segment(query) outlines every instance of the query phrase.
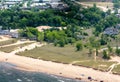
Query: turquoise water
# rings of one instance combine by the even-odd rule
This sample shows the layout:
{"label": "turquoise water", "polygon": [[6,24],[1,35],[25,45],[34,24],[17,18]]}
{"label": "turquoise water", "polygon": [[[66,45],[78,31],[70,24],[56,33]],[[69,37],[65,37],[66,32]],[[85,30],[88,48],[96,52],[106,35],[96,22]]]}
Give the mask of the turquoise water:
{"label": "turquoise water", "polygon": [[14,69],[15,65],[5,62],[0,62],[0,82],[82,82],[84,81],[80,81],[72,79],[60,77],[53,75],[49,75],[44,73],[32,72],[27,72]]}

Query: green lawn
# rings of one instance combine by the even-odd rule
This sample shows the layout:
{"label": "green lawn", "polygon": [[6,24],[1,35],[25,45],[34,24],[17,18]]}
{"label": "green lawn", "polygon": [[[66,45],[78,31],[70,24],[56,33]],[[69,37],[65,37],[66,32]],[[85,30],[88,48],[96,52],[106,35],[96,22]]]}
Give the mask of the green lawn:
{"label": "green lawn", "polygon": [[89,50],[85,49],[82,51],[76,51],[75,46],[71,45],[68,45],[63,48],[59,47],[55,47],[52,45],[47,45],[42,47],[41,47],[33,49],[34,50],[30,50],[22,52],[17,53],[18,55],[30,57],[40,59],[51,61],[59,62],[63,63],[67,63],[71,64],[70,63],[75,65],[82,66],[90,67],[104,71],[106,71],[110,65],[111,65],[116,62],[108,62],[101,59],[103,58],[97,58],[96,62],[95,62],[92,54],[90,58],[88,55],[88,51]]}
{"label": "green lawn", "polygon": [[114,74],[115,73],[120,74],[120,65],[116,65],[118,66],[114,66],[116,67],[112,70]]}
{"label": "green lawn", "polygon": [[70,45],[68,45],[63,48],[59,47],[55,47],[52,45],[48,45],[38,48],[36,48],[32,50],[18,53],[17,54],[24,56],[33,57],[34,58],[38,58],[46,60],[56,61],[66,63],[70,63],[74,61],[84,60],[91,59],[92,59],[92,57],[88,57],[88,51],[89,50],[85,49],[82,51],[76,51],[75,47]]}
{"label": "green lawn", "polygon": [[1,51],[8,53],[9,53],[14,50],[18,48],[26,46],[32,43],[33,42],[28,42],[30,43],[24,43],[22,44],[9,46],[5,47],[1,47],[0,50]]}
{"label": "green lawn", "polygon": [[17,42],[17,39],[9,39],[11,40],[1,41],[0,42],[0,46],[2,46],[12,44]]}
{"label": "green lawn", "polygon": [[96,69],[103,71],[109,71],[107,70],[109,67],[110,66],[114,63],[117,63],[115,62],[110,62],[101,60],[103,61],[98,60],[96,61],[91,60],[93,61],[88,61],[78,62],[73,65],[77,65],[82,66],[93,68]]}

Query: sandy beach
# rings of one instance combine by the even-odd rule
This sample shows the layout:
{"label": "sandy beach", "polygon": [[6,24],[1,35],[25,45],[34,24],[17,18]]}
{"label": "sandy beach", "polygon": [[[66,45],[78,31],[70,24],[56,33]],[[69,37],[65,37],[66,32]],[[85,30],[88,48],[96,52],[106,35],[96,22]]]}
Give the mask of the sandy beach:
{"label": "sandy beach", "polygon": [[[87,81],[88,76],[92,77],[93,79],[97,79],[98,81],[96,82],[100,82],[101,80],[105,82],[120,82],[120,76],[107,73],[108,72],[102,72],[95,70],[94,70],[91,68],[87,68],[78,66],[74,66],[70,64],[65,64],[57,63],[49,61],[47,61],[36,59],[31,58],[27,57],[19,56],[12,53],[8,53],[0,52],[0,61],[5,62],[7,62],[17,65],[17,69],[28,71],[44,72],[44,73],[57,75],[71,78],[82,78],[82,80],[85,80],[87,82],[88,80]],[[93,80],[92,82],[94,82]]]}

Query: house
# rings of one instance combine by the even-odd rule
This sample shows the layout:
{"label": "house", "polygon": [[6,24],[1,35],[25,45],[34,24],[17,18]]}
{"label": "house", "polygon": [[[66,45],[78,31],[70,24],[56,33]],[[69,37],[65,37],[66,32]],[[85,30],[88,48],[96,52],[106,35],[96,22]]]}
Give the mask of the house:
{"label": "house", "polygon": [[11,30],[13,31],[7,30],[2,30],[1,28],[0,33],[0,35],[8,35],[13,38],[18,38],[19,36],[18,30]]}
{"label": "house", "polygon": [[116,14],[116,17],[120,18],[120,14]]}
{"label": "house", "polygon": [[53,6],[57,7],[55,6],[58,6],[59,9],[63,9],[64,7],[64,5],[59,5],[59,6],[55,4],[53,3],[58,3],[56,4],[60,3],[61,0],[31,0],[30,3],[30,4],[28,7],[27,5],[29,2],[30,1],[25,0],[27,1],[21,0],[4,0],[6,1],[2,0],[0,7],[0,9],[8,9],[16,5],[22,4],[24,6],[20,7],[20,9],[24,9],[27,10],[28,8],[28,10],[34,7],[40,9],[46,9],[50,8],[50,5],[52,2]]}
{"label": "house", "polygon": [[39,0],[40,3],[48,3],[52,0]]}
{"label": "house", "polygon": [[113,27],[108,27],[110,28],[106,28],[103,33],[103,34],[110,35],[115,35],[119,34],[119,30],[118,29]]}
{"label": "house", "polygon": [[18,4],[22,3],[23,0],[2,0],[1,3],[0,9],[7,9],[15,5],[15,4],[19,5]]}
{"label": "house", "polygon": [[120,14],[120,9],[118,9],[118,13]]}
{"label": "house", "polygon": [[48,4],[51,6],[52,10],[53,9],[63,10],[68,8],[68,5],[61,2],[53,2]]}
{"label": "house", "polygon": [[9,30],[0,30],[0,35],[7,35],[11,32]]}
{"label": "house", "polygon": [[11,32],[9,35],[13,38],[19,38],[19,34],[17,33]]}
{"label": "house", "polygon": [[[61,0],[35,0],[35,1],[38,1],[43,3],[60,2]],[[34,1],[34,0],[33,0]]]}
{"label": "house", "polygon": [[7,2],[22,2],[22,0],[4,0]]}
{"label": "house", "polygon": [[51,6],[46,3],[35,3],[31,4],[31,7],[35,7],[39,9],[46,9],[51,8],[49,7]]}

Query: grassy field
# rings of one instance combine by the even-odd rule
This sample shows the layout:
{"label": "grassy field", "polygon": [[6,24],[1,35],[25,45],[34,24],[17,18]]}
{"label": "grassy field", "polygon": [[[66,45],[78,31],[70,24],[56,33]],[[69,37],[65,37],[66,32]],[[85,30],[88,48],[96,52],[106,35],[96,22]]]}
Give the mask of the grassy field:
{"label": "grassy field", "polygon": [[120,74],[120,65],[116,65],[118,66],[114,66],[116,67],[112,70],[114,74],[115,73]]}
{"label": "grassy field", "polygon": [[76,65],[88,67],[96,69],[103,71],[108,71],[109,66],[110,66],[115,63],[117,62],[113,62],[103,61],[98,60],[96,61],[91,60],[93,61],[84,61],[75,63],[74,65]]}
{"label": "grassy field", "polygon": [[76,51],[75,46],[71,45],[68,45],[63,48],[57,47],[52,46],[54,45],[47,45],[39,48],[36,48],[32,50],[21,52],[17,53],[18,55],[30,57],[38,59],[41,59],[51,61],[63,63],[73,64],[74,65],[90,67],[101,70],[106,71],[110,65],[112,65],[114,63],[116,62],[109,62],[105,61],[100,58],[97,59],[95,63],[94,58],[92,54],[89,58],[88,51],[89,50],[85,49],[81,51]]}
{"label": "grassy field", "polygon": [[88,52],[88,50],[84,49],[86,50],[76,52],[76,50],[74,46],[68,45],[63,48],[59,47],[55,47],[52,45],[48,45],[43,47],[33,49],[33,50],[22,52],[17,54],[25,56],[27,56],[39,59],[39,58],[42,59],[46,60],[55,61],[66,63],[70,63],[74,61],[84,60],[87,59],[85,60],[89,59],[93,59],[91,58],[93,57],[89,58],[87,54]]}
{"label": "grassy field", "polygon": [[12,44],[17,42],[17,39],[9,39],[11,40],[2,41],[0,42],[0,46],[2,46]]}
{"label": "grassy field", "polygon": [[8,53],[9,53],[14,50],[18,48],[20,48],[28,45],[32,43],[33,42],[28,42],[30,43],[24,43],[22,44],[9,46],[5,47],[1,47],[0,50],[1,51]]}

